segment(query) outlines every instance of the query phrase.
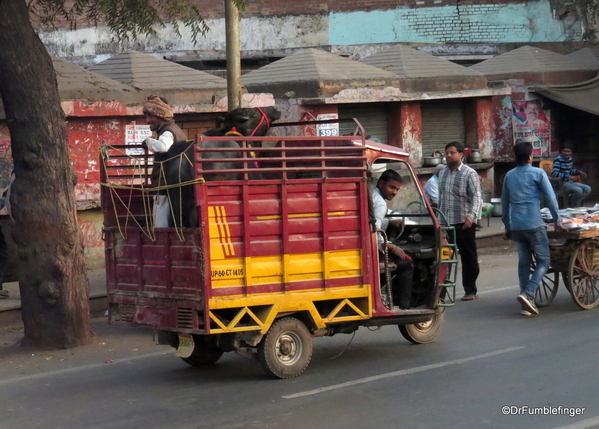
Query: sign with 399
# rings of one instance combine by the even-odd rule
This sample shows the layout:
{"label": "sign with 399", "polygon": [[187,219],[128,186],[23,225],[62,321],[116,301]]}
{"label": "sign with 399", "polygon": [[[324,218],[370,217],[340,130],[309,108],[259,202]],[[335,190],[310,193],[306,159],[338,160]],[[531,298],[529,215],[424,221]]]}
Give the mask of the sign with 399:
{"label": "sign with 399", "polygon": [[[317,124],[317,136],[339,136],[339,123],[328,123],[324,124]],[[317,120],[334,120],[338,119],[338,114],[334,113],[332,114],[320,114],[317,116]]]}

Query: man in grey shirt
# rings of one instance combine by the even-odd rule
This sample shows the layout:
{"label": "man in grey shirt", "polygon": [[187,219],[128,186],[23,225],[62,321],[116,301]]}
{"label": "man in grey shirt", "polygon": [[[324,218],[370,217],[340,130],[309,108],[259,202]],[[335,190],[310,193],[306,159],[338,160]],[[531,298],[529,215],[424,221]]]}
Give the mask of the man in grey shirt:
{"label": "man in grey shirt", "polygon": [[447,167],[439,173],[439,208],[447,218],[449,225],[455,226],[456,238],[456,244],[460,253],[462,268],[462,280],[465,294],[462,298],[463,301],[471,301],[477,298],[477,287],[476,282],[480,271],[475,237],[476,223],[480,218],[482,203],[482,197],[479,176],[475,170],[462,163],[464,148],[460,142],[451,142],[446,145],[445,152]]}

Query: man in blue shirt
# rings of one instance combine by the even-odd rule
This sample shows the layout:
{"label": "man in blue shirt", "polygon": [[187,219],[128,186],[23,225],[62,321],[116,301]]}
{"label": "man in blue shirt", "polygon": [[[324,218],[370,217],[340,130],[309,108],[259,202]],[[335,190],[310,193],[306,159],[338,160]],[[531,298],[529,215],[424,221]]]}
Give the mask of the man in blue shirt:
{"label": "man in blue shirt", "polygon": [[[504,240],[512,238],[516,243],[518,251],[518,272],[520,291],[517,299],[522,305],[521,314],[525,316],[538,315],[539,313],[534,301],[535,294],[540,282],[550,266],[549,243],[545,223],[541,217],[541,196],[543,196],[556,226],[556,230],[567,231],[562,225],[562,220],[558,213],[558,204],[554,193],[545,171],[531,165],[533,160],[531,143],[525,142],[514,145],[514,150],[517,166],[506,174],[503,185],[502,196],[502,219],[505,226]],[[533,252],[536,257],[536,267],[531,277],[530,272]]]}
{"label": "man in blue shirt", "polygon": [[434,207],[438,207],[439,201],[439,182],[438,173],[446,167],[444,164],[438,164],[435,168],[435,173],[431,177],[426,183],[424,187],[424,191],[426,196],[429,200],[430,204]]}
{"label": "man in blue shirt", "polygon": [[573,160],[572,156],[573,150],[571,141],[566,141],[562,146],[560,155],[554,160],[552,174],[553,177],[559,177],[563,179],[563,185],[569,195],[569,207],[581,207],[583,200],[591,193],[591,186],[570,180],[570,177],[579,175],[586,179],[586,173],[573,167]]}

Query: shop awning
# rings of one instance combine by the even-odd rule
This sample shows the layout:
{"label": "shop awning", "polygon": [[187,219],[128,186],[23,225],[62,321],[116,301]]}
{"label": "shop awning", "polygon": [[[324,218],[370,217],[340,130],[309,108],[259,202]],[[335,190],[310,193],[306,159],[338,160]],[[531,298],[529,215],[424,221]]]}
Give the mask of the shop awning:
{"label": "shop awning", "polygon": [[538,86],[531,88],[536,92],[550,99],[571,107],[593,114],[599,115],[599,103],[596,102],[599,100],[599,76],[590,80],[576,84],[543,86]]}

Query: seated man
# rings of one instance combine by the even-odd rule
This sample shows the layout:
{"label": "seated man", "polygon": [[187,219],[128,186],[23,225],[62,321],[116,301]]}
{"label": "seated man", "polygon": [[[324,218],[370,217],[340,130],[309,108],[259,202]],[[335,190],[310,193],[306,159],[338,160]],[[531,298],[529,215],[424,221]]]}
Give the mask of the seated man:
{"label": "seated man", "polygon": [[[379,250],[383,253],[385,245],[389,251],[394,263],[397,265],[396,274],[392,287],[394,303],[402,309],[406,309],[410,307],[411,294],[412,290],[412,279],[414,268],[412,259],[398,246],[389,242],[385,243],[381,235],[379,233]],[[388,210],[386,200],[391,201],[397,194],[403,182],[401,176],[395,170],[386,170],[380,177],[372,193],[373,206],[376,223],[376,228],[386,231],[389,225],[400,228],[402,225],[402,221],[398,219],[390,219],[385,217]]]}
{"label": "seated man", "polygon": [[582,206],[583,200],[591,193],[591,187],[585,184],[572,181],[570,177],[580,175],[584,178],[587,176],[586,173],[573,167],[573,161],[572,156],[573,150],[573,146],[570,141],[566,141],[563,145],[559,156],[554,160],[553,165],[552,176],[562,178],[564,187],[569,194],[568,198],[570,207],[578,207]]}

